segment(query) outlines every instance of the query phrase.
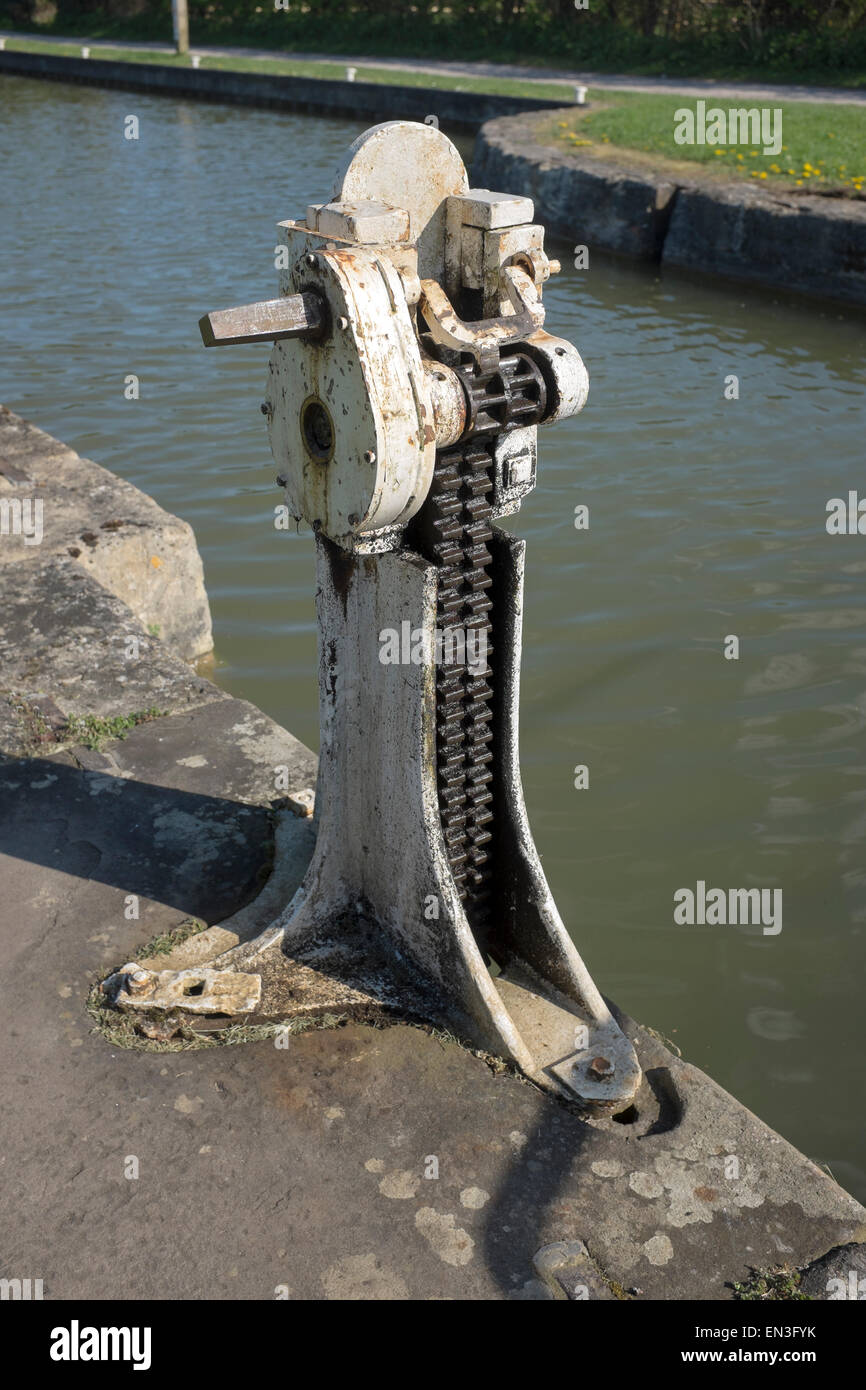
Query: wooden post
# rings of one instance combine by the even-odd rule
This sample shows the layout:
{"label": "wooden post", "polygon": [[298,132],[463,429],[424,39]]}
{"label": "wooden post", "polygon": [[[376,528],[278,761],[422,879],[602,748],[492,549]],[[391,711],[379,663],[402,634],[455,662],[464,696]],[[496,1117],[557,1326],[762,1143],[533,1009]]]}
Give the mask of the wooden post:
{"label": "wooden post", "polygon": [[188,5],[187,0],[172,0],[173,35],[177,54],[185,54],[189,52],[189,34]]}

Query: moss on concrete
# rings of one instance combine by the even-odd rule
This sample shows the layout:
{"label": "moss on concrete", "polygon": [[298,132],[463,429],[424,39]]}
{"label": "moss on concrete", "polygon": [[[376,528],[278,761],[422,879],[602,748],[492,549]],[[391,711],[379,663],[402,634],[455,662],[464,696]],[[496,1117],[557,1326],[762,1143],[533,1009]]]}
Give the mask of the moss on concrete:
{"label": "moss on concrete", "polygon": [[734,1301],[811,1301],[810,1295],[800,1291],[801,1273],[786,1266],[781,1266],[771,1270],[753,1270],[749,1281],[732,1284]]}

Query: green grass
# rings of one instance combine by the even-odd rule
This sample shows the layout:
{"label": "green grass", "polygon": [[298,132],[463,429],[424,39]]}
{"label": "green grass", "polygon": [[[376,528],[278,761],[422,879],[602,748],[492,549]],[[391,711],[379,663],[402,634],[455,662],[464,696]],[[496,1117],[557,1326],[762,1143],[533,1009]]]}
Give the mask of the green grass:
{"label": "green grass", "polygon": [[58,741],[78,743],[94,751],[100,751],[108,740],[124,740],[134,728],[141,724],[163,716],[167,712],[159,710],[154,707],[125,716],[103,717],[93,715],[69,717],[65,726],[58,736]]}
{"label": "green grass", "polygon": [[135,958],[142,960],[161,955],[169,955],[177,948],[193,937],[207,930],[207,924],[201,919],[192,917],[187,919],[177,927],[169,931],[161,933],[142,945],[135,953]]}
{"label": "green grass", "polygon": [[809,1301],[811,1296],[800,1291],[801,1273],[782,1266],[773,1270],[765,1271],[753,1270],[749,1280],[745,1282],[733,1284],[734,1297],[735,1301]]}
{"label": "green grass", "polygon": [[[706,145],[679,145],[674,142],[675,112],[681,108],[695,109],[695,99],[668,95],[590,91],[590,107],[554,124],[551,134],[556,145],[579,152],[601,155],[625,150],[644,164],[676,163],[699,164],[713,174],[824,192],[835,190],[861,194],[866,178],[866,107],[847,104],[782,102],[782,151],[776,156],[763,154],[761,145],[736,145],[715,149]],[[707,107],[716,104],[723,110],[759,104],[741,99],[727,100],[715,97],[707,100]]]}

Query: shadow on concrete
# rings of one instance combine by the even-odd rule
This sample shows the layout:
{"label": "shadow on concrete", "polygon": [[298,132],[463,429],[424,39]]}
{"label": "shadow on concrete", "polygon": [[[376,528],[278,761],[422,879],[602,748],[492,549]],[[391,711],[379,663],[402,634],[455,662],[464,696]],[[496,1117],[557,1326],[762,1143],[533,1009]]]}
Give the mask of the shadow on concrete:
{"label": "shadow on concrete", "polygon": [[[41,932],[49,915],[65,922],[74,921],[76,896],[87,890],[85,914],[94,924],[122,912],[96,910],[106,890],[139,897],[211,923],[222,921],[255,897],[271,868],[272,828],[269,809],[226,797],[144,781],[99,767],[82,768],[68,752],[51,759],[0,757],[0,919],[11,922],[31,914],[34,932]],[[573,1111],[542,1094],[534,1096],[533,1125],[512,1136],[512,1155],[480,1218],[481,1247],[488,1270],[505,1295],[515,1297],[529,1284],[528,1296],[538,1297],[532,1260],[539,1248],[556,1240],[585,1240],[591,1249],[590,1211],[583,1213],[574,1197],[575,1173],[588,1159],[582,1150],[595,1134]],[[46,906],[42,894],[73,904],[72,911]],[[81,960],[75,945],[75,962],[88,970],[92,963],[87,947]],[[146,937],[139,924],[128,924],[134,936]],[[76,750],[97,765],[108,760]],[[317,968],[332,974],[327,961],[317,960]]]}
{"label": "shadow on concrete", "polygon": [[523,1283],[534,1280],[533,1258],[540,1248],[555,1241],[587,1239],[591,1247],[591,1234],[577,1228],[574,1201],[563,1198],[566,1187],[573,1193],[575,1172],[590,1134],[589,1127],[553,1098],[538,1096],[537,1125],[524,1140],[514,1137],[515,1154],[504,1178],[485,1210],[483,1249],[489,1271],[507,1296],[519,1295],[522,1287],[514,1271],[523,1271]]}
{"label": "shadow on concrete", "polygon": [[58,760],[0,757],[0,853],[3,888],[0,916],[5,917],[16,901],[30,901],[45,885],[44,869],[52,872],[51,894],[63,897],[63,877],[101,884],[215,923],[227,917],[255,896],[269,872],[272,854],[272,829],[269,809],[226,798],[156,784],[76,766],[66,754]]}
{"label": "shadow on concrete", "polygon": [[[622,1155],[621,1139],[641,1141],[673,1131],[681,1124],[684,1112],[683,1098],[667,1063],[672,1060],[666,1049],[619,1009],[611,999],[605,999],[621,1029],[638,1043],[643,1077],[633,1104],[603,1123],[588,1124],[576,1110],[550,1096],[538,1095],[535,1127],[524,1142],[514,1143],[515,1157],[486,1211],[484,1247],[489,1266],[504,1292],[515,1293],[514,1268],[526,1269],[526,1279],[532,1279],[532,1261],[539,1249],[550,1243],[582,1241],[593,1259],[610,1235],[611,1209],[605,1188],[590,1179],[590,1150],[593,1158]],[[603,1272],[597,1263],[598,1276],[590,1297],[612,1297],[605,1289]]]}

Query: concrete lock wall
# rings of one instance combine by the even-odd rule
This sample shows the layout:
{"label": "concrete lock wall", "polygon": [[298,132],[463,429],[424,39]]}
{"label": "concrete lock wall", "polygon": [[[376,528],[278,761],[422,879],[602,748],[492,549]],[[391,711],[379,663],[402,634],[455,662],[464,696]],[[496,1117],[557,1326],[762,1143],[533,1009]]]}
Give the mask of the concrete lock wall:
{"label": "concrete lock wall", "polygon": [[866,304],[866,203],[852,199],[770,192],[742,184],[711,181],[678,182],[668,176],[637,172],[591,156],[560,152],[543,141],[550,114],[527,112],[518,117],[502,117],[486,123],[478,134],[471,173],[475,185],[500,188],[534,198],[536,218],[552,232],[588,246],[705,273],[757,281],[855,304]]}

